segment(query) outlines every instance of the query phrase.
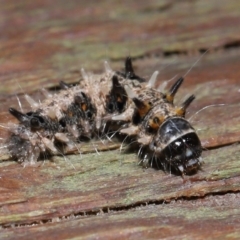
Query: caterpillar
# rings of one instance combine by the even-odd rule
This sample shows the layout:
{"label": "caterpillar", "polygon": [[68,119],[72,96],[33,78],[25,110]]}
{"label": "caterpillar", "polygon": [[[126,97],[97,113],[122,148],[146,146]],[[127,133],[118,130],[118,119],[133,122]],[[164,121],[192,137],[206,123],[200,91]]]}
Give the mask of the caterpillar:
{"label": "caterpillar", "polygon": [[149,81],[135,74],[131,58],[127,57],[125,61],[125,72],[113,71],[105,61],[105,72],[101,74],[90,74],[81,69],[82,78],[78,85],[69,85],[61,80],[60,85],[62,90],[54,94],[44,91],[46,99],[40,103],[36,101],[26,94],[25,97],[31,107],[31,111],[26,113],[21,112],[13,108],[9,108],[9,112],[20,122],[9,129],[10,135],[6,142],[7,148],[12,158],[25,165],[36,163],[42,154],[54,155],[64,151],[65,147],[70,147],[77,142],[89,141],[94,138],[103,137],[113,132],[126,138],[138,148],[138,156],[143,167],[149,167],[160,168],[166,171],[172,170],[181,175],[196,173],[202,164],[201,154],[202,150],[201,143],[193,127],[185,118],[186,109],[196,97],[192,94],[179,106],[174,106],[174,97],[184,80],[182,77],[175,82],[167,93],[163,93],[160,89],[155,87],[158,71],[154,72]]}

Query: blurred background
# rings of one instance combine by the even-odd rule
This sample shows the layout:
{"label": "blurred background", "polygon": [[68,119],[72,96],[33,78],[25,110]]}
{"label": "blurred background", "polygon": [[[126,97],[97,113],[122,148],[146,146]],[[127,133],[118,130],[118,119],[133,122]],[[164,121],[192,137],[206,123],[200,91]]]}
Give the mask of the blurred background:
{"label": "blurred background", "polygon": [[[82,66],[91,71],[102,71],[103,60],[109,60],[112,67],[117,68],[123,67],[123,59],[127,56],[131,56],[135,61],[136,70],[148,78],[155,69],[161,71],[160,79],[171,78],[178,74],[183,74],[207,49],[209,54],[224,51],[224,55],[228,54],[235,55],[231,51],[237,52],[240,45],[240,2],[236,0],[225,1],[211,0],[186,0],[182,1],[166,0],[113,1],[107,0],[99,1],[71,0],[67,1],[59,0],[24,0],[20,1],[8,0],[0,0],[0,93],[1,99],[6,96],[23,92],[30,92],[43,87],[51,87],[57,85],[59,79],[72,82],[78,79],[79,70]],[[225,58],[219,54],[212,57],[217,62],[226,62]],[[196,64],[197,68],[202,64]]]}

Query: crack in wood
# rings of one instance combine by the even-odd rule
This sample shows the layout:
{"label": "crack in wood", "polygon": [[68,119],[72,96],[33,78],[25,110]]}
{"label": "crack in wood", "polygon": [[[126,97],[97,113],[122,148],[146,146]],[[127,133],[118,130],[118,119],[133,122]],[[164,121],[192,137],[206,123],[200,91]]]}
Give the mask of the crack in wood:
{"label": "crack in wood", "polygon": [[[143,54],[139,55],[131,56],[132,60],[138,60],[148,58],[153,58],[164,57],[166,58],[174,56],[187,56],[189,55],[194,56],[198,56],[204,54],[211,54],[216,52],[217,51],[226,50],[226,51],[238,48],[240,47],[240,39],[236,39],[238,40],[232,40],[223,44],[219,46],[206,48],[197,48],[193,50],[186,50],[176,49],[170,50],[154,49]],[[109,59],[113,62],[124,61],[125,58],[111,58]]]}
{"label": "crack in wood", "polygon": [[101,215],[108,214],[112,214],[120,212],[135,210],[148,207],[152,205],[153,206],[167,204],[169,205],[178,203],[194,201],[205,199],[210,196],[223,196],[225,195],[234,193],[235,194],[239,194],[240,190],[236,191],[229,190],[231,191],[228,191],[216,192],[208,193],[202,196],[198,196],[184,197],[182,196],[178,198],[172,198],[152,201],[140,202],[134,204],[122,206],[112,207],[105,207],[89,211],[80,211],[75,213],[71,213],[67,215],[45,219],[44,219],[37,221],[21,223],[16,223],[0,224],[0,229],[9,229],[18,228],[31,227],[44,224],[55,223],[70,220],[83,218],[88,217]]}

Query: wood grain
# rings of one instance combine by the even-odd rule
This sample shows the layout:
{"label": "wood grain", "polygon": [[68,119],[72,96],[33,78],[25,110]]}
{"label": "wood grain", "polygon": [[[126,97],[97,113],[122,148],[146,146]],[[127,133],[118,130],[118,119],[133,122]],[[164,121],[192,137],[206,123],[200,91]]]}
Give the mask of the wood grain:
{"label": "wood grain", "polygon": [[[58,81],[77,82],[80,77],[80,68],[84,67],[89,71],[100,72],[103,68],[103,60],[108,59],[113,69],[123,69],[123,59],[130,54],[133,58],[136,72],[148,78],[155,69],[161,71],[158,84],[175,76],[185,76],[185,81],[177,96],[176,103],[181,103],[186,96],[195,93],[196,99],[189,110],[187,117],[198,132],[205,150],[203,156],[205,163],[201,171],[192,176],[180,177],[152,169],[143,169],[137,165],[137,153],[119,152],[119,142],[92,143],[80,145],[82,154],[70,154],[65,157],[57,156],[40,162],[39,166],[24,168],[4,155],[0,155],[0,239],[145,239],[239,239],[240,231],[239,217],[240,165],[240,95],[239,91],[240,67],[240,37],[237,27],[240,22],[240,2],[236,0],[224,1],[211,0],[179,1],[111,1],[105,0],[98,4],[94,1],[57,1],[38,0],[34,1],[1,1],[0,6],[1,51],[0,80],[0,119],[1,125],[13,120],[6,111],[10,107],[18,107],[17,94],[24,110],[30,109],[22,97],[26,92],[38,100],[44,99],[38,89],[45,87],[56,93]],[[7,132],[0,128],[0,137],[5,139]]]}

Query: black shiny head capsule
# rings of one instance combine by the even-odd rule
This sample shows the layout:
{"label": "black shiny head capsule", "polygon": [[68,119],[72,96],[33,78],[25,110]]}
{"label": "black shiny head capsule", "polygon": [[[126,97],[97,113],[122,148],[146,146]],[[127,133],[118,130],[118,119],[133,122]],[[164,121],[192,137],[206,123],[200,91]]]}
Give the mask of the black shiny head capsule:
{"label": "black shiny head capsule", "polygon": [[191,174],[195,172],[199,169],[202,160],[201,157],[202,150],[201,143],[194,129],[186,119],[178,117],[169,118],[163,122],[159,129],[156,137],[152,140],[151,146],[160,160],[165,162],[161,163],[168,168],[173,169],[182,174]]}

